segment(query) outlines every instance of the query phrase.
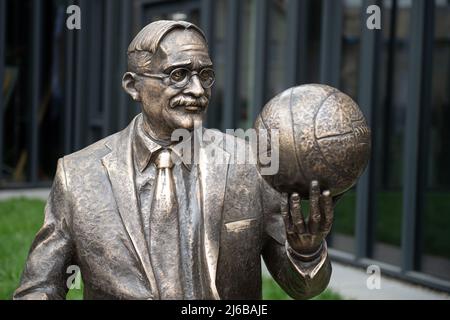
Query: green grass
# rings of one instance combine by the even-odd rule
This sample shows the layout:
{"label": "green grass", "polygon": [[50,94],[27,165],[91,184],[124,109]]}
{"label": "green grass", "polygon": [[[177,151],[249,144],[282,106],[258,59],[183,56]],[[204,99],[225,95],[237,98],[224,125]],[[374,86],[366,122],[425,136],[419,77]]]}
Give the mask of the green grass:
{"label": "green grass", "polygon": [[[268,277],[263,277],[263,299],[268,300],[292,300],[284,291],[272,278]],[[344,298],[338,294],[329,289],[327,289],[319,295],[313,298],[313,300],[341,300]]]}
{"label": "green grass", "polygon": [[69,290],[69,291],[66,297],[67,300],[82,300],[83,298],[83,285],[81,282],[81,287],[78,289],[73,289]]}
{"label": "green grass", "polygon": [[0,202],[0,299],[9,299],[17,286],[28,252],[28,250],[35,235],[43,221],[44,202],[37,200],[18,199]]}
{"label": "green grass", "polygon": [[[11,299],[12,295],[18,284],[30,246],[36,234],[43,222],[45,202],[38,200],[33,200],[21,198],[4,201],[0,201],[0,300]],[[290,299],[286,293],[270,278],[263,278],[263,299]],[[70,290],[66,299],[77,300],[82,299],[83,295],[82,288]],[[314,299],[341,299],[340,296],[328,290]]]}

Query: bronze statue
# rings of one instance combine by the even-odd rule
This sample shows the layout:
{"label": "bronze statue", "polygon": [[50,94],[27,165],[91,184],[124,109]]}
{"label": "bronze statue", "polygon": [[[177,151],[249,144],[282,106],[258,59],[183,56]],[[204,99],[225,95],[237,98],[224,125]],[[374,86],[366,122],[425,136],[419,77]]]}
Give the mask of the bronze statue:
{"label": "bronze statue", "polygon": [[[273,189],[262,177],[255,164],[236,164],[231,162],[225,144],[214,151],[225,161],[213,162],[203,150],[208,146],[201,146],[197,162],[191,162],[178,153],[171,138],[174,129],[188,129],[191,133],[206,113],[215,77],[205,38],[201,30],[191,23],[179,21],[156,21],[143,28],[131,43],[128,50],[128,69],[123,78],[123,87],[128,94],[142,105],[142,113],[135,117],[127,128],[79,151],[59,159],[51,193],[46,206],[44,224],[33,242],[19,287],[14,294],[14,299],[64,299],[68,290],[66,283],[68,265],[79,265],[83,279],[85,299],[261,299],[261,254],[273,278],[292,298],[301,299],[312,297],[325,290],[332,272],[324,238],[331,228],[333,216],[333,199],[328,191],[322,190],[316,180],[310,183],[311,220],[304,221],[301,210],[299,194],[293,193],[289,198]],[[248,147],[242,139],[216,132],[226,142],[244,149]]]}

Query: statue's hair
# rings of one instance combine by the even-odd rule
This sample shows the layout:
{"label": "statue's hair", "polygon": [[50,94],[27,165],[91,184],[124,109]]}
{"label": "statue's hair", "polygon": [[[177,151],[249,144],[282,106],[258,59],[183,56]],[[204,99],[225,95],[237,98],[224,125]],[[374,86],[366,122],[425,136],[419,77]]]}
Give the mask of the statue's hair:
{"label": "statue's hair", "polygon": [[151,23],[144,27],[135,37],[130,44],[127,51],[128,59],[128,71],[137,72],[144,72],[147,70],[153,56],[163,38],[171,31],[175,29],[182,29],[186,30],[191,28],[196,31],[206,40],[204,33],[194,24],[184,21],[160,20]]}

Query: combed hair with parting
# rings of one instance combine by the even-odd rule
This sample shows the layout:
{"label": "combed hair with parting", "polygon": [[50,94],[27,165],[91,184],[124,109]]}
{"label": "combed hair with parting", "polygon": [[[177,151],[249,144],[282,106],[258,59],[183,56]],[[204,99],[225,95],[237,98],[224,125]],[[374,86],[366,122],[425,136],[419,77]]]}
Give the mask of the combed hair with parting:
{"label": "combed hair with parting", "polygon": [[144,27],[135,37],[130,44],[127,51],[128,59],[128,71],[135,72],[145,72],[151,62],[152,57],[165,35],[166,35],[171,31],[175,29],[187,29],[191,28],[198,32],[206,41],[206,38],[203,32],[194,24],[184,21],[160,20],[151,23]]}

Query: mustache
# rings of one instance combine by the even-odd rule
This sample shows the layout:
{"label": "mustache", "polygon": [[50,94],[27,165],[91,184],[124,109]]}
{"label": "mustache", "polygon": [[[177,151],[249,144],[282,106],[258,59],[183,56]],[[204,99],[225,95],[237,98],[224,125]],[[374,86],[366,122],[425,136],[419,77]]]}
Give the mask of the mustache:
{"label": "mustache", "polygon": [[207,97],[203,96],[197,98],[190,96],[182,95],[181,95],[174,97],[170,102],[170,108],[174,108],[178,106],[198,106],[204,108],[206,108],[208,104],[209,100]]}

